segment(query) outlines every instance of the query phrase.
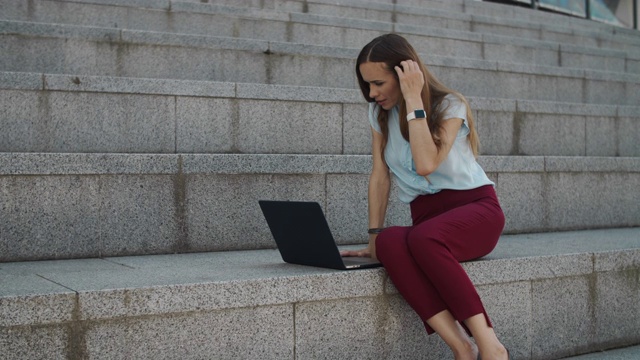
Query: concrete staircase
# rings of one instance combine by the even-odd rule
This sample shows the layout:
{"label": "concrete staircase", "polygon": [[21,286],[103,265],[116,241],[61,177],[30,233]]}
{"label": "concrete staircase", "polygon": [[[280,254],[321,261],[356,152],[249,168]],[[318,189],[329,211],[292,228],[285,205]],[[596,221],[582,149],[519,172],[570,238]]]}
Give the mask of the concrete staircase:
{"label": "concrete staircase", "polygon": [[[480,162],[495,184],[507,218],[505,233],[494,253],[484,259],[464,264],[480,291],[500,335],[517,359],[550,359],[640,344],[640,91],[640,37],[636,31],[520,8],[468,0],[412,0],[397,4],[357,0],[170,1],[166,0],[31,0],[27,2],[0,0],[0,341],[0,352],[11,358],[49,358],[376,359],[443,359],[451,356],[438,338],[428,336],[381,269],[341,272],[282,264],[258,207],[257,199],[313,200],[321,203],[339,245],[361,244],[366,226],[366,185],[371,162],[366,106],[356,86],[353,64],[360,47],[376,36],[393,30],[409,38],[439,79],[470,97],[482,143]],[[393,197],[387,224],[408,224],[408,209]]]}

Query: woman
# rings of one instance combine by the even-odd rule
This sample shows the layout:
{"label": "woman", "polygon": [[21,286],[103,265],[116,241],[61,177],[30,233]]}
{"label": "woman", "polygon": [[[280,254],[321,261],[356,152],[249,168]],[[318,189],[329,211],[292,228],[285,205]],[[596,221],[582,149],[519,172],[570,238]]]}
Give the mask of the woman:
{"label": "woman", "polygon": [[[369,119],[371,124],[373,165],[369,183],[369,246],[364,250],[342,252],[342,256],[369,256],[380,260],[398,290],[423,321],[428,333],[437,332],[453,352],[456,359],[509,359],[508,351],[499,341],[475,288],[460,263],[487,255],[495,247],[504,226],[504,218],[493,185],[476,161],[478,140],[469,106],[463,96],[447,88],[428,72],[414,49],[402,36],[388,34],[376,38],[364,47],[357,59],[356,72],[361,90],[369,105]],[[397,183],[400,200],[410,204],[413,226],[383,228],[390,188],[390,173]],[[474,336],[474,344],[467,334]]]}

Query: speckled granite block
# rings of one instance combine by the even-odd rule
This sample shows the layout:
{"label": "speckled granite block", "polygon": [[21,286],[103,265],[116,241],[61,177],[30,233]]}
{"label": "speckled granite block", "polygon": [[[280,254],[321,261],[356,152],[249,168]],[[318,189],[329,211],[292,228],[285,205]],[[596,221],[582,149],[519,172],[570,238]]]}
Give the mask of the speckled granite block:
{"label": "speckled granite block", "polygon": [[345,154],[371,154],[371,127],[368,118],[368,104],[364,103],[359,105],[343,104],[343,150]]}
{"label": "speckled granite block", "polygon": [[0,98],[0,108],[3,109],[0,123],[3,129],[0,133],[0,151],[4,152],[19,151],[31,151],[38,146],[42,146],[40,137],[31,135],[44,125],[40,120],[47,107],[46,99],[34,92],[7,90],[2,90]]}
{"label": "speckled granite block", "polygon": [[539,173],[545,171],[545,161],[546,157],[538,156],[480,156],[477,160],[486,172],[503,173]]}
{"label": "speckled granite block", "polygon": [[640,336],[640,270],[636,267],[625,271],[614,271],[598,273],[596,281],[597,293],[595,308],[596,316],[596,329],[594,339],[600,344],[608,346],[615,345],[622,345],[639,342]]}
{"label": "speckled granite block", "polygon": [[339,174],[368,174],[371,168],[371,156],[363,155],[310,155],[304,154],[300,155],[284,154],[218,154],[212,155],[194,154],[192,155],[181,155],[183,162],[183,173],[188,174],[310,174],[324,174],[328,173]]}
{"label": "speckled granite block", "polygon": [[531,291],[531,286],[529,282],[514,282],[492,285],[477,286],[477,289],[480,296],[498,337],[510,351],[511,355],[515,358],[526,358],[531,352],[530,346],[533,334],[530,329],[530,325],[532,321],[532,308],[531,299],[533,295]]}
{"label": "speckled granite block", "polygon": [[536,295],[532,297],[532,321],[530,326],[532,337],[532,358],[557,358],[573,354],[576,349],[588,349],[592,343],[593,331],[595,324],[595,320],[591,315],[595,307],[594,300],[596,288],[587,276],[558,278],[533,282],[531,292]]}
{"label": "speckled granite block", "polygon": [[[327,175],[327,191],[326,196],[327,200],[326,213],[327,220],[332,229],[333,235],[337,242],[342,244],[353,243],[366,243],[368,238],[366,232],[368,228],[367,194],[369,174],[363,175]],[[398,201],[396,185],[392,183],[387,211],[385,226],[404,225],[411,225],[411,218],[408,204]]]}
{"label": "speckled granite block", "polygon": [[45,89],[50,90],[93,92],[102,92],[122,94],[144,94],[196,96],[221,97],[234,97],[236,84],[225,82],[181,80],[168,79],[128,78],[124,77],[92,76],[65,75],[48,74],[44,75]]}
{"label": "speckled granite block", "polygon": [[44,360],[53,359],[63,359],[67,358],[68,335],[66,326],[45,327],[29,327],[7,328],[0,328],[0,353],[3,357],[8,355],[7,359],[40,359]]}
{"label": "speckled granite block", "polygon": [[171,176],[150,176],[104,176],[101,180],[100,238],[103,244],[100,254],[109,256],[116,255],[166,253],[179,248],[177,242],[180,237],[178,226],[178,212],[176,208],[176,179]]}
{"label": "speckled granite block", "polygon": [[168,317],[158,317],[142,319],[133,319],[97,324],[88,329],[85,337],[88,358],[97,359],[200,359],[205,358],[228,359],[280,359],[293,357],[294,327],[292,305],[275,306],[230,310],[222,312],[199,312]]}
{"label": "speckled granite block", "polygon": [[0,72],[0,89],[27,90],[39,90],[43,88],[43,75],[35,73],[13,72]]}
{"label": "speckled granite block", "polygon": [[538,256],[534,258],[530,258],[526,257],[514,259],[492,259],[494,255],[490,254],[482,259],[490,259],[493,261],[477,261],[464,263],[463,266],[468,273],[475,285],[496,284],[511,282],[528,281],[544,279],[560,276],[573,276],[586,275],[592,272],[593,266],[593,261],[590,254]]}
{"label": "speckled granite block", "polygon": [[616,136],[616,119],[612,117],[611,118],[599,117],[586,117],[586,156],[617,156],[617,145],[621,140]]}
{"label": "speckled granite block", "polygon": [[581,116],[554,115],[554,116],[531,114],[523,114],[518,120],[517,126],[519,131],[518,144],[518,148],[519,154],[526,155],[553,155],[576,156],[584,156],[586,146],[585,121],[585,117]]}
{"label": "speckled granite block", "polygon": [[99,198],[99,180],[94,177],[64,176],[33,177],[28,176],[14,176],[10,177],[0,177],[0,203],[4,204],[0,209],[0,232],[3,236],[0,242],[0,261],[13,261],[43,258],[63,258],[89,256],[99,253],[102,246],[99,235]]}
{"label": "speckled granite block", "polygon": [[0,153],[0,167],[3,175],[79,175],[102,174],[174,174],[178,172],[178,155],[164,154],[123,154],[59,153]]}
{"label": "speckled granite block", "polygon": [[[280,84],[307,86],[311,85],[314,86],[338,88],[347,88],[351,89],[356,88],[356,76],[354,70],[353,58],[341,58],[330,56],[323,56],[301,55],[293,53],[294,54],[271,55],[269,66],[269,81],[264,81]],[[309,69],[314,69],[314,71],[309,71]]]}
{"label": "speckled granite block", "polygon": [[330,301],[311,303],[303,303],[295,305],[295,339],[296,359],[343,359],[384,358],[384,332],[380,328],[384,326],[386,314],[389,310],[389,303],[380,298],[364,298]]}
{"label": "speckled granite block", "polygon": [[[223,81],[259,83],[267,83],[267,72],[268,66],[266,56],[260,51],[217,48],[219,44],[215,42],[200,44],[190,40],[184,43],[175,38],[163,39],[147,39],[146,34],[138,38],[129,39],[133,43],[114,46],[110,44],[100,43],[96,44],[99,57],[97,61],[97,68],[104,71],[98,75],[168,79]],[[151,44],[137,42],[144,41],[156,41]]]}
{"label": "speckled granite block", "polygon": [[516,145],[519,140],[519,135],[514,128],[514,114],[507,112],[499,112],[478,110],[474,112],[476,127],[480,141],[480,153],[487,155],[510,155],[518,152]]}
{"label": "speckled granite block", "polygon": [[329,89],[315,86],[298,86],[280,85],[247,83],[237,83],[236,85],[238,98],[255,99],[261,99],[310,102],[341,103],[347,104],[352,103],[360,104],[365,102],[359,89],[345,89],[333,88]]}
{"label": "speckled granite block", "polygon": [[394,295],[388,295],[382,300],[388,303],[388,308],[385,315],[384,322],[380,327],[384,331],[385,343],[385,350],[379,358],[412,360],[417,359],[431,360],[444,359],[451,357],[451,351],[440,337],[435,334],[428,336],[423,323],[419,317],[399,294]]}
{"label": "speckled granite block", "polygon": [[247,153],[274,153],[297,154],[305,153],[320,154],[342,154],[342,107],[338,104],[328,104],[289,102],[255,101],[248,100],[241,102],[238,106],[238,127],[236,136],[238,150]]}
{"label": "speckled granite block", "polygon": [[548,215],[545,208],[545,201],[544,184],[544,178],[542,174],[532,173],[499,173],[497,187],[496,191],[506,218],[506,222],[504,231],[508,233],[517,229],[519,231],[533,231],[543,229],[546,225]]}
{"label": "speckled granite block", "polygon": [[26,275],[8,275],[0,274],[0,319],[0,328],[9,328],[13,326],[55,324],[71,320],[73,311],[76,304],[76,297],[74,292],[64,287],[32,274]]}
{"label": "speckled granite block", "polygon": [[4,94],[2,102],[6,101],[4,125],[9,131],[3,133],[0,144],[7,151],[81,152],[173,152],[175,148],[175,130],[174,99],[168,97],[85,93],[61,92],[29,93],[11,91]]}
{"label": "speckled granite block", "polygon": [[223,153],[235,150],[233,122],[237,115],[234,110],[234,102],[230,99],[192,98],[181,97],[176,99],[176,152],[181,153]]}
{"label": "speckled granite block", "polygon": [[485,39],[484,48],[484,59],[488,60],[538,64],[538,65],[557,66],[559,65],[559,57],[558,50],[552,48],[540,46],[525,46],[520,44],[488,42]]}
{"label": "speckled granite block", "polygon": [[292,19],[289,32],[290,38],[290,42],[296,43],[346,47],[360,49],[366,44],[374,38],[389,32],[389,30],[379,30],[352,28],[330,27],[320,25],[316,25],[308,23],[296,22]]}
{"label": "speckled granite block", "polygon": [[589,103],[609,104],[632,105],[638,105],[638,93],[630,94],[626,92],[626,83],[622,80],[617,81],[610,79],[605,80],[589,79],[584,82],[585,97],[582,101]]}
{"label": "speckled granite block", "polygon": [[294,200],[317,201],[324,205],[325,180],[323,175],[251,175],[190,176],[187,180],[186,211],[189,238],[189,248],[193,250],[223,250],[274,247],[274,243],[265,220],[258,205],[258,200]]}
{"label": "speckled granite block", "polygon": [[617,137],[619,139],[618,148],[618,152],[619,156],[631,156],[636,157],[640,156],[640,130],[637,126],[638,117],[620,117],[618,120],[618,127],[616,131]]}
{"label": "speckled granite block", "polygon": [[105,320],[132,317],[165,315],[169,314],[275,305],[308,301],[321,301],[366,296],[381,296],[383,291],[384,272],[381,268],[351,272],[287,264],[283,262],[277,250],[255,252],[244,259],[231,252],[230,256],[236,262],[201,262],[194,265],[183,263],[169,267],[153,266],[137,269],[111,270],[48,274],[47,278],[77,291],[81,306],[79,316],[83,320]]}
{"label": "speckled granite block", "polygon": [[640,210],[640,193],[636,190],[640,185],[640,173],[600,173],[551,173],[546,176],[548,185],[546,193],[549,211],[548,226],[554,229],[571,229],[589,227],[599,227],[632,226],[638,222],[637,214]]}

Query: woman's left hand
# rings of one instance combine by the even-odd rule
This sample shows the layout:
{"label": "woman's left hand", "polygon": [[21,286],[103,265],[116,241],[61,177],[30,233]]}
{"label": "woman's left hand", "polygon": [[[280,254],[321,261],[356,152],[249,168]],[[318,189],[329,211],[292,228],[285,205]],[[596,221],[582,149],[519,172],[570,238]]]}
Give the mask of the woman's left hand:
{"label": "woman's left hand", "polygon": [[421,93],[424,86],[424,76],[420,69],[418,63],[412,60],[405,60],[400,63],[401,66],[396,66],[395,70],[398,76],[401,91],[405,100],[413,99],[417,100],[421,100]]}

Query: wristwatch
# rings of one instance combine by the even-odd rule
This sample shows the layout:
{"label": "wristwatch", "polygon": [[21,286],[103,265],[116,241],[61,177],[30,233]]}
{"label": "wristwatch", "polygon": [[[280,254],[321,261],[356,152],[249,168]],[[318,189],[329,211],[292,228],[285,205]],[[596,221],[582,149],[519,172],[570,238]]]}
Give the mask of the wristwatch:
{"label": "wristwatch", "polygon": [[407,121],[410,121],[416,119],[421,119],[425,118],[426,120],[426,112],[422,109],[418,109],[407,114]]}

